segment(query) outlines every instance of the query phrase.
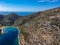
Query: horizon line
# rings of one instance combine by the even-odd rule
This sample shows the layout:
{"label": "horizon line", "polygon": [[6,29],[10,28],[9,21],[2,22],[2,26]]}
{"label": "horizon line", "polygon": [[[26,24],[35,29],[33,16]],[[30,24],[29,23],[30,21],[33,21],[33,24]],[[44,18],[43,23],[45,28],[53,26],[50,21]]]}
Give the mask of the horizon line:
{"label": "horizon line", "polygon": [[0,11],[1,12],[39,12],[48,10],[56,8],[60,8],[58,7],[52,7],[54,8],[45,9],[37,11],[18,11],[14,10],[16,11],[13,11],[9,10],[11,11],[5,10],[7,11],[3,10],[5,11]]}

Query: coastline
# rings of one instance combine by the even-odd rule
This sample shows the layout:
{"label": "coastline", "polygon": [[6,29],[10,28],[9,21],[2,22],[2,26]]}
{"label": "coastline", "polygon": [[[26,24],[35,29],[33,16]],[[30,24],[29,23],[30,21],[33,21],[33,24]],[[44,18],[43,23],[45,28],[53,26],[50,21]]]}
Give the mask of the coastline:
{"label": "coastline", "polygon": [[[14,26],[10,26],[16,28],[16,30],[17,28],[19,32],[18,35],[18,45],[20,45],[19,33],[21,33],[20,32],[18,28]],[[0,26],[0,29],[3,30],[5,29],[3,28],[9,27],[9,26]],[[2,32],[3,34],[3,31]]]}

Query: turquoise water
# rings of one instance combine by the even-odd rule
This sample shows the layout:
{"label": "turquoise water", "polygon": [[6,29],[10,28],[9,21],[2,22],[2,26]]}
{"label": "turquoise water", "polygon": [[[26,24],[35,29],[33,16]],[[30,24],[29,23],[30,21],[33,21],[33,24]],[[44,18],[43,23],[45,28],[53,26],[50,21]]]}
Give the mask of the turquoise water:
{"label": "turquoise water", "polygon": [[3,29],[3,31],[4,32],[0,37],[0,45],[18,45],[18,29],[14,28],[16,27],[9,26]]}

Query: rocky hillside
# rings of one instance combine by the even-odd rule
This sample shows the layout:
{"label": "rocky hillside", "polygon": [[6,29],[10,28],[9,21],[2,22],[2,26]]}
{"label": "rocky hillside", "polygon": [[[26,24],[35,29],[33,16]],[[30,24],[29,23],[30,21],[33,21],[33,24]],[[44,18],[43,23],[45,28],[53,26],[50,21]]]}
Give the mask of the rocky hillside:
{"label": "rocky hillside", "polygon": [[[19,18],[15,21],[16,26],[20,28],[20,31],[22,31],[20,32],[20,43],[21,43],[21,45],[60,45],[60,8],[54,8],[54,9],[46,10],[46,11],[38,12],[32,15],[34,15],[33,18],[30,18],[29,17],[27,18],[25,17],[24,20],[21,22],[22,19]],[[18,25],[22,23],[23,25]],[[28,21],[27,20],[28,20]],[[27,21],[27,22],[26,21]],[[17,24],[16,23],[17,23]]]}
{"label": "rocky hillside", "polygon": [[4,19],[4,15],[0,14],[0,24],[2,24],[2,20]]}
{"label": "rocky hillside", "polygon": [[7,26],[10,25],[21,26],[32,19],[36,16],[38,16],[33,14],[26,16],[20,16],[15,13],[11,13],[7,15],[4,15],[0,14],[0,24],[3,25]]}
{"label": "rocky hillside", "polygon": [[22,17],[14,13],[11,13],[7,15],[1,15],[0,13],[0,24],[3,25],[7,26],[8,25],[13,25],[16,19],[19,19],[17,18]]}

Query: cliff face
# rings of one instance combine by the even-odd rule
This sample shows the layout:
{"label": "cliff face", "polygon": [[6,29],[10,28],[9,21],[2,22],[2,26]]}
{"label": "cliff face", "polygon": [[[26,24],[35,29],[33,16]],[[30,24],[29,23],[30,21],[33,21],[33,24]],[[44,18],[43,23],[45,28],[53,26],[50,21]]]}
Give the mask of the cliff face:
{"label": "cliff face", "polygon": [[[20,25],[18,26],[20,29],[22,31],[20,32],[20,43],[21,43],[21,45],[60,45],[60,8],[55,8],[56,9],[46,10],[46,11],[38,12],[38,13],[34,14],[34,17],[32,19],[26,22],[27,22],[20,26]],[[37,16],[36,16],[37,15]],[[27,19],[26,19],[27,20]],[[20,20],[19,21],[20,21]],[[25,22],[25,21],[24,21]],[[16,23],[15,23],[16,24]],[[19,23],[18,24],[19,24]]]}

